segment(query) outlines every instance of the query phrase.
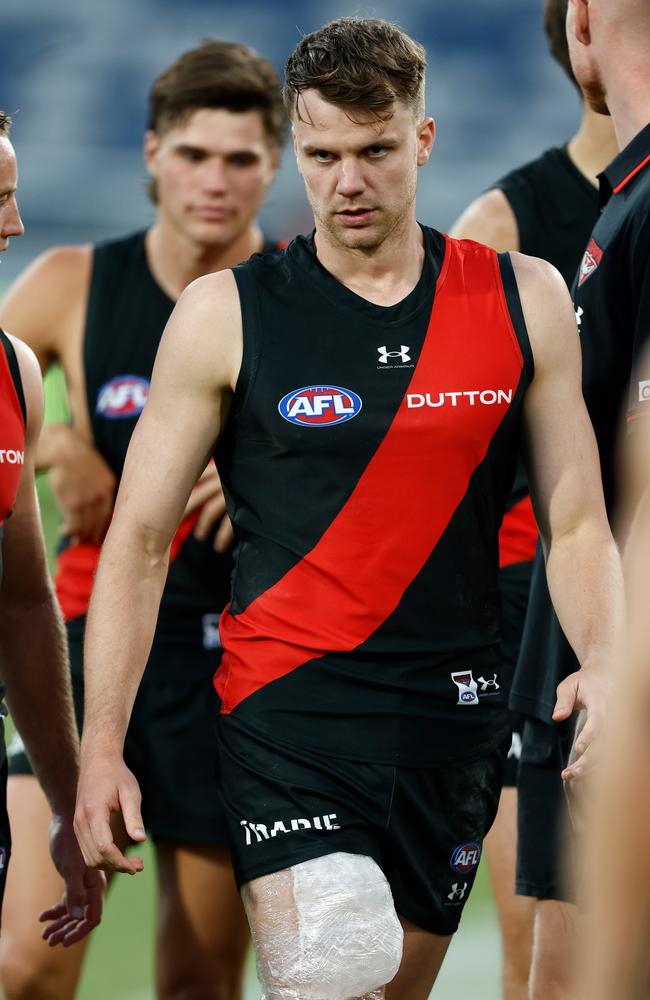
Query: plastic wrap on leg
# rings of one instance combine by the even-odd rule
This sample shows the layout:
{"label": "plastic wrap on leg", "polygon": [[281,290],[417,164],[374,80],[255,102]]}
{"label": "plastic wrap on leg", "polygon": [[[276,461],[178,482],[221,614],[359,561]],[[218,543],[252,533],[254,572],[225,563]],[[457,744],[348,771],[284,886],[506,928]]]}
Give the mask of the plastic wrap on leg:
{"label": "plastic wrap on leg", "polygon": [[258,975],[262,989],[262,1000],[384,1000],[383,988],[396,974],[401,960],[403,935],[395,910],[389,885],[377,864],[367,856],[337,853],[302,863],[290,868],[254,880],[245,886],[242,893],[252,930],[256,950]]}

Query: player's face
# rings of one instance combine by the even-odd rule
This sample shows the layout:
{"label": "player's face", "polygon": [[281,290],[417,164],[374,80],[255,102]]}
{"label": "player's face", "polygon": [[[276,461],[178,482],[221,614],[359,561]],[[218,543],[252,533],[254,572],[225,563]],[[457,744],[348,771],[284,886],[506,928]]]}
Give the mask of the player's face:
{"label": "player's face", "polygon": [[293,117],[294,145],[298,164],[319,231],[324,230],[337,245],[351,249],[371,250],[377,247],[406,220],[413,218],[417,179],[417,169],[427,161],[434,139],[435,131],[432,119],[416,120],[413,110],[396,100],[392,117],[384,123],[351,121],[345,111],[324,100],[316,90],[311,89],[300,94],[297,112]]}
{"label": "player's face", "polygon": [[14,150],[8,138],[2,137],[0,141],[0,251],[7,251],[10,237],[23,235],[24,229],[16,200],[17,174],[17,165]]}
{"label": "player's face", "polygon": [[149,171],[156,181],[160,214],[183,236],[198,244],[227,246],[241,236],[254,220],[277,168],[279,152],[268,144],[260,113],[255,110],[237,113],[222,109],[198,109],[186,120],[160,135],[148,131],[145,140],[145,158]]}

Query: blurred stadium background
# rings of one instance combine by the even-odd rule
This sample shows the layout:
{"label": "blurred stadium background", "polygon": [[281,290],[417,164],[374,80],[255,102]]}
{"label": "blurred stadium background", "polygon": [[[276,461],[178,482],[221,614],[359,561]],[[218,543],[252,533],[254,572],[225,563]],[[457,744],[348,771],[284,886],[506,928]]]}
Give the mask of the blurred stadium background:
{"label": "blurred stadium background", "polygon": [[[2,260],[0,292],[39,251],[56,243],[93,241],[119,235],[149,223],[153,214],[143,190],[144,172],[140,154],[148,88],[155,75],[182,51],[208,36],[247,42],[281,65],[299,36],[334,16],[356,13],[393,19],[427,47],[429,67],[427,82],[428,111],[438,120],[438,140],[431,163],[420,175],[418,218],[441,229],[448,227],[468,201],[509,168],[570,137],[580,115],[577,96],[547,53],[541,22],[542,0],[466,0],[452,5],[442,0],[393,0],[359,7],[329,0],[132,0],[59,0],[4,0],[2,7],[2,59],[0,63],[0,106],[15,116],[12,138],[19,156],[21,206],[27,233]],[[117,880],[103,927],[96,933],[79,996],[80,1000],[152,1000],[152,961],[154,862],[148,857],[145,875]],[[500,995],[498,938],[484,872],[435,991],[437,1000],[496,1000]],[[278,239],[309,229],[310,217],[290,150],[262,215],[265,231]],[[56,375],[48,380],[48,412],[58,420],[65,411],[61,381]],[[44,492],[44,513],[53,539],[56,516]],[[259,996],[251,966],[246,1000]]]}

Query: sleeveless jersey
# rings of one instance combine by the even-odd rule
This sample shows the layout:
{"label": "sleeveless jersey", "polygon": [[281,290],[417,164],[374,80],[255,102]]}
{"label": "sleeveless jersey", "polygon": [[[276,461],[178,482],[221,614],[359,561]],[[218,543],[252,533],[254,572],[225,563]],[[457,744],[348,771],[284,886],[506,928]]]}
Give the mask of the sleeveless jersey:
{"label": "sleeveless jersey", "polygon": [[[598,215],[598,191],[578,169],[569,157],[566,147],[549,149],[538,158],[510,172],[492,186],[505,194],[516,218],[521,253],[546,259],[557,268],[570,289],[581,258]],[[537,528],[530,500],[525,470],[520,464],[500,534],[500,555],[502,567],[533,559],[537,538]]]}
{"label": "sleeveless jersey", "polygon": [[13,345],[5,333],[0,328],[0,584],[2,580],[2,544],[4,523],[10,515],[15,501],[24,460],[25,431],[26,427],[26,405],[18,363]]}
{"label": "sleeveless jersey", "polygon": [[[150,271],[146,256],[144,231],[126,238],[101,244],[94,248],[91,282],[86,317],[83,352],[88,407],[94,443],[119,480],[133,430],[146,401],[152,369],[162,333],[175,303],[159,286]],[[214,552],[211,538],[201,543],[192,534],[198,516],[198,511],[182,523],[172,545],[170,567],[157,626],[157,635],[181,644],[196,633],[196,618],[220,612],[228,599],[232,558]],[[59,555],[56,583],[61,606],[68,621],[84,614],[87,609],[100,550],[99,545],[75,544],[63,548]],[[186,668],[190,672],[193,664],[188,656]]]}
{"label": "sleeveless jersey", "polygon": [[230,417],[216,455],[238,540],[231,603],[220,619],[224,656],[214,680],[229,724],[255,729],[269,740],[360,760],[421,765],[474,759],[501,741],[509,725],[500,682],[500,603],[498,587],[498,531],[513,479],[519,445],[522,398],[532,375],[532,358],[509,256],[424,229],[425,253],[422,277],[406,299],[390,308],[374,305],[343,286],[318,262],[311,238],[299,237],[281,254],[254,257],[235,271],[243,315],[244,356]]}
{"label": "sleeveless jersey", "polygon": [[[2,549],[4,524],[11,514],[15,501],[24,460],[24,453],[26,422],[26,406],[19,366],[13,345],[5,333],[0,328],[0,584],[3,573]],[[0,684],[0,716],[6,715],[6,708],[2,700],[4,696],[4,685]],[[0,764],[4,763],[4,740],[0,739]]]}

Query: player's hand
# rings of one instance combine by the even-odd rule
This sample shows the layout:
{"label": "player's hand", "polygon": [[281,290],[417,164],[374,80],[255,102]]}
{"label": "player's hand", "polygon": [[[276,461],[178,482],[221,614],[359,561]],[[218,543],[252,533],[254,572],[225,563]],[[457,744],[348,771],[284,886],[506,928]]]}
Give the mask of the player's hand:
{"label": "player's hand", "polygon": [[66,536],[84,541],[97,543],[103,540],[112,513],[116,490],[116,477],[102,456],[74,427],[61,424],[44,428],[43,434],[49,436],[44,445],[45,451],[51,453],[52,460],[49,466],[49,482],[55,500],[62,514],[61,532]]}
{"label": "player's hand", "polygon": [[567,720],[575,710],[583,712],[580,717],[568,766],[561,772],[564,781],[580,778],[593,768],[595,755],[594,741],[601,729],[605,715],[605,708],[609,690],[609,683],[604,670],[584,667],[570,675],[557,687],[557,699],[552,719],[557,722]]}
{"label": "player's hand", "polygon": [[74,821],[74,828],[84,860],[89,867],[108,871],[135,874],[145,868],[140,856],[126,856],[115,841],[113,826],[116,820],[122,820],[126,837],[135,842],[143,842],[146,838],[141,812],[141,793],[136,779],[120,757],[88,757],[85,761],[82,750],[82,762],[77,795],[77,804]]}
{"label": "player's hand", "polygon": [[47,924],[41,936],[52,946],[60,943],[67,947],[85,937],[101,920],[106,883],[104,873],[88,868],[85,864],[75,836],[71,819],[54,816],[50,826],[50,851],[54,863],[65,884],[64,895],[60,902],[48,908],[39,915],[39,920]]}
{"label": "player's hand", "polygon": [[184,518],[199,510],[199,515],[194,530],[194,534],[197,539],[203,540],[214,532],[213,546],[216,551],[222,553],[228,551],[233,543],[234,535],[231,523],[226,511],[226,504],[220,479],[213,461],[211,461],[193,489],[184,512]]}

